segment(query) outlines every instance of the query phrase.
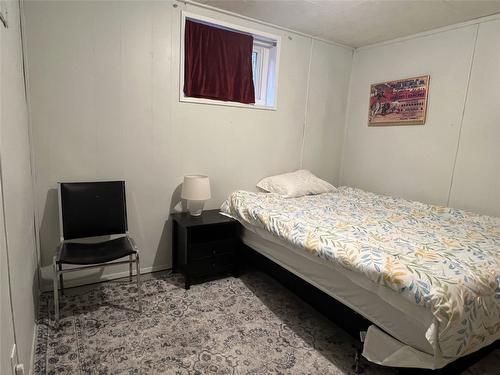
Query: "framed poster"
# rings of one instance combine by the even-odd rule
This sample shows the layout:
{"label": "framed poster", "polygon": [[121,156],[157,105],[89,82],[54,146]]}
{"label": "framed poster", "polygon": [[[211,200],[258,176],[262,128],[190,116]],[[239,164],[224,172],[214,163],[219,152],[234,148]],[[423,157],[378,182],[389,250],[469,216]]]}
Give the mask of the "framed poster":
{"label": "framed poster", "polygon": [[428,91],[430,76],[427,75],[380,83],[372,84],[370,88],[370,96],[368,120],[368,126],[418,125],[425,125],[427,107]]}

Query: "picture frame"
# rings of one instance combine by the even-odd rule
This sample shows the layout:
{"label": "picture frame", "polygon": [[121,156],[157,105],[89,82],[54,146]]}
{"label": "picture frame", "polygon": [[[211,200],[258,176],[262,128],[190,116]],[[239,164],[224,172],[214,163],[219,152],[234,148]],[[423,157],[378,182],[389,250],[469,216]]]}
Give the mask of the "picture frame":
{"label": "picture frame", "polygon": [[408,78],[371,84],[370,89],[370,93],[368,117],[368,126],[372,127],[381,126],[423,125],[426,121],[430,75],[422,75]]}

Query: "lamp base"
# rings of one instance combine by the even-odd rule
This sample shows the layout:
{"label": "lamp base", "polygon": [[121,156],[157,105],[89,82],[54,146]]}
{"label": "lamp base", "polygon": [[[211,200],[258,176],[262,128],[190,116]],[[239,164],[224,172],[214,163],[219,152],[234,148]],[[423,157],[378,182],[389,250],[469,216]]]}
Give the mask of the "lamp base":
{"label": "lamp base", "polygon": [[205,201],[201,200],[202,201],[196,200],[188,200],[187,205],[188,210],[191,216],[196,216],[194,217],[201,216],[201,215],[203,211]]}

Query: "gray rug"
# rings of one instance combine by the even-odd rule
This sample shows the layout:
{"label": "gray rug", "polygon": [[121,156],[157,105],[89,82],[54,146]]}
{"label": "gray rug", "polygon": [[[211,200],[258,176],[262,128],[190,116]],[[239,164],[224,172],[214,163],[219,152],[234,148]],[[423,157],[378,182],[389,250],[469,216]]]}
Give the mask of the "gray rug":
{"label": "gray rug", "polygon": [[[266,275],[254,271],[238,279],[228,278],[193,286],[189,291],[184,291],[182,277],[174,275],[143,282],[144,299],[143,311],[140,315],[134,308],[136,301],[136,286],[125,282],[100,284],[90,291],[76,296],[63,297],[61,303],[61,321],[57,329],[52,326],[52,294],[43,294],[41,298],[34,374],[221,374],[351,374],[355,344],[351,337]],[[500,356],[494,351],[466,373],[482,374],[495,373]],[[395,370],[374,365],[362,360],[363,374],[394,374]]]}

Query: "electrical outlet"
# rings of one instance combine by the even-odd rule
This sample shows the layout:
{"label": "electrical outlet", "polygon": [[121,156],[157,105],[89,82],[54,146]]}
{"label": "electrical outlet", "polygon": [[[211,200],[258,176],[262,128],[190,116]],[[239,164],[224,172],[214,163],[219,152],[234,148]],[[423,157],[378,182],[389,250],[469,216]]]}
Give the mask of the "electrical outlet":
{"label": "electrical outlet", "polygon": [[15,343],[12,348],[11,354],[10,357],[12,375],[16,375],[17,357],[17,348]]}
{"label": "electrical outlet", "polygon": [[24,366],[23,364],[18,364],[17,366],[16,364],[15,371],[15,375],[25,375]]}

